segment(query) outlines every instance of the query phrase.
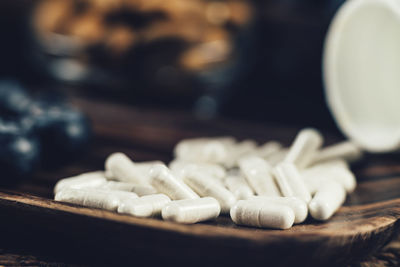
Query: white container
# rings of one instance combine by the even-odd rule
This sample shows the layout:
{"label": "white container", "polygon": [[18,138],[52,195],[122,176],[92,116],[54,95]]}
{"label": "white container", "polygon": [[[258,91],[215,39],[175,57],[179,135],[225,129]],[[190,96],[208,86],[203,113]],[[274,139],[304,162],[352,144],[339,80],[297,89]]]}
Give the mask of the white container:
{"label": "white container", "polygon": [[325,41],[323,61],[323,71],[326,95],[328,105],[333,114],[338,125],[345,135],[361,147],[371,152],[386,152],[400,149],[400,0],[349,0],[344,3],[335,16],[332,22]]}

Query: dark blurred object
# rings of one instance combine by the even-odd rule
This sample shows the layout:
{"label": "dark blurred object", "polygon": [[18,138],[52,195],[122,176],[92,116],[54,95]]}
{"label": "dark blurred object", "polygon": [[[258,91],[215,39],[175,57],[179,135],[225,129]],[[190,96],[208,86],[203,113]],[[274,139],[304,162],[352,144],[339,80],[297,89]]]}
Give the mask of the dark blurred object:
{"label": "dark blurred object", "polygon": [[[312,0],[224,1],[198,0],[150,1],[52,0],[39,1],[16,0],[1,2],[0,27],[4,27],[4,40],[0,45],[0,54],[4,54],[4,59],[0,67],[0,72],[10,73],[30,82],[56,81],[64,83],[75,84],[93,97],[111,99],[132,104],[156,106],[162,105],[174,108],[194,108],[198,115],[207,118],[220,114],[242,119],[335,128],[334,123],[325,105],[321,74],[321,55],[326,30],[334,13],[344,0],[332,0],[320,1]],[[31,26],[25,22],[31,18]]]}
{"label": "dark blurred object", "polygon": [[2,172],[0,184],[13,184],[25,178],[29,177],[38,166],[40,155],[40,146],[38,140],[33,137],[25,135],[21,127],[17,123],[13,122],[0,120],[0,169]]}
{"label": "dark blurred object", "polygon": [[67,162],[85,151],[89,143],[91,135],[91,131],[88,120],[82,113],[68,106],[66,103],[53,101],[49,101],[44,99],[35,102],[29,107],[27,115],[22,120],[24,125],[32,131],[41,141],[43,153],[42,158],[43,158],[42,165],[47,168],[54,167]]}
{"label": "dark blurred object", "polygon": [[0,184],[10,184],[18,182],[24,178],[28,178],[39,165],[40,161],[43,167],[50,168],[70,161],[83,153],[89,144],[91,133],[90,125],[86,117],[80,112],[70,107],[60,95],[53,93],[47,94],[41,93],[37,98],[32,98],[21,84],[12,80],[0,81],[0,168],[3,174],[0,180]]}
{"label": "dark blurred object", "polygon": [[0,81],[0,114],[4,117],[13,117],[22,115],[25,112],[31,101],[31,100],[27,92],[18,82],[11,80]]}
{"label": "dark blurred object", "polygon": [[[116,1],[94,0],[45,0],[37,2],[32,18],[35,39],[38,45],[37,54],[49,74],[63,82],[84,84],[114,91],[125,89],[121,94],[130,94],[149,96],[153,99],[165,100],[179,102],[176,97],[185,97],[189,101],[203,92],[202,82],[210,76],[203,74],[229,68],[236,63],[235,40],[250,22],[252,10],[250,3],[242,0],[172,0],[168,1],[150,0],[134,0]],[[223,79],[232,79],[229,75]]]}

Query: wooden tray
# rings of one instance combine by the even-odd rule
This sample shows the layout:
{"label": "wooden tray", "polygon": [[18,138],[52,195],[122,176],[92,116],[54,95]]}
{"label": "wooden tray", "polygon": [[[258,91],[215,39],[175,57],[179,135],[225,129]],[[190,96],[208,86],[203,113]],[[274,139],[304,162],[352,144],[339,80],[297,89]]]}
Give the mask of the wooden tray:
{"label": "wooden tray", "polygon": [[[339,266],[366,256],[376,251],[393,238],[399,230],[400,204],[400,157],[396,155],[368,156],[363,162],[353,167],[359,181],[356,192],[349,196],[344,207],[328,222],[322,223],[309,219],[305,223],[283,231],[234,226],[229,217],[220,217],[217,221],[192,225],[182,225],[155,219],[142,219],[100,210],[53,202],[52,188],[58,179],[88,171],[102,169],[104,160],[109,153],[119,151],[126,153],[137,161],[160,159],[164,161],[170,160],[173,146],[179,139],[198,136],[232,135],[240,139],[252,138],[260,142],[275,139],[289,145],[298,129],[271,125],[265,126],[224,120],[200,121],[187,114],[138,109],[75,98],[74,103],[86,111],[92,119],[96,135],[94,143],[88,154],[76,163],[57,170],[42,172],[15,188],[0,189],[0,246],[9,248],[26,249],[47,258],[73,263],[97,265],[106,265],[165,264],[200,266],[218,265],[265,266]],[[328,143],[339,140],[335,135],[326,135]]]}

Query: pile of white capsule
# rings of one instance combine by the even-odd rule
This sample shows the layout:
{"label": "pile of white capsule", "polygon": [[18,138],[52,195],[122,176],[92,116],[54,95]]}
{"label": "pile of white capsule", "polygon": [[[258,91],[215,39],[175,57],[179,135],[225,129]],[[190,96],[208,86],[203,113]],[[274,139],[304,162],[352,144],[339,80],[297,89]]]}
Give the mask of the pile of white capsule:
{"label": "pile of white capsule", "polygon": [[54,188],[55,200],[70,203],[113,211],[138,217],[161,217],[165,220],[188,224],[215,219],[221,214],[229,214],[235,224],[266,228],[287,229],[306,220],[308,215],[317,220],[328,220],[345,201],[346,193],[350,193],[356,188],[356,180],[348,165],[352,161],[360,159],[363,152],[349,140],[322,149],[323,137],[316,129],[307,128],[300,131],[290,148],[284,148],[279,142],[271,141],[259,146],[252,139],[239,142],[231,137],[186,139],[178,143],[174,149],[175,159],[167,166],[160,161],[142,162],[134,162],[122,153],[110,154],[105,163],[105,171],[91,172],[60,180]]}

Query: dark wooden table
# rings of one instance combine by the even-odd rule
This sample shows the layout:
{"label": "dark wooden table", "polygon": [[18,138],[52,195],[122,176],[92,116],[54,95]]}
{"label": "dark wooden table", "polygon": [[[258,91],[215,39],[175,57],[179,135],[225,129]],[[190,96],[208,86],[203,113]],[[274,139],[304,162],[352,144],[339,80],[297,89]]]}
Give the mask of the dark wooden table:
{"label": "dark wooden table", "polygon": [[[215,228],[205,225],[194,228],[190,228],[167,223],[163,228],[180,228],[177,234],[164,235],[168,240],[149,245],[154,251],[142,250],[128,252],[136,240],[146,240],[147,236],[163,233],[156,228],[160,225],[158,219],[147,222],[152,231],[144,227],[135,232],[130,232],[124,221],[141,224],[140,220],[106,212],[52,202],[54,184],[61,178],[89,171],[103,169],[104,160],[110,153],[118,151],[126,153],[134,160],[141,161],[158,159],[167,162],[171,159],[173,146],[181,139],[199,136],[209,136],[232,135],[240,139],[251,138],[261,143],[273,139],[289,145],[299,128],[279,125],[266,125],[220,119],[209,121],[201,121],[186,113],[140,108],[112,104],[102,101],[90,101],[84,98],[73,98],[73,103],[85,111],[92,119],[95,135],[91,149],[74,163],[55,170],[38,172],[34,178],[19,185],[15,188],[0,188],[0,265],[51,266],[78,265],[124,265],[125,262],[136,263],[135,259],[163,264],[154,259],[155,255],[161,255],[160,259],[185,259],[184,250],[193,253],[190,264],[192,266],[202,262],[210,255],[203,255],[202,250],[207,251],[209,244],[214,244],[218,247],[220,241],[216,239],[211,243],[203,242],[200,237],[199,242],[188,243],[196,253],[192,252],[190,247],[182,247],[178,251],[168,247],[169,239],[172,245],[185,237],[185,231],[194,231],[193,235],[204,235],[204,230],[210,229],[210,237]],[[370,156],[365,161],[353,167],[361,183],[356,192],[348,198],[346,206],[329,224],[330,232],[325,232],[325,225],[312,221],[307,221],[307,226],[294,226],[293,239],[287,231],[283,239],[288,250],[288,261],[285,252],[276,248],[277,252],[282,253],[282,261],[290,262],[298,258],[301,263],[308,255],[296,255],[298,249],[301,254],[302,248],[296,247],[296,232],[303,233],[300,237],[309,241],[315,238],[315,243],[310,247],[328,246],[319,242],[318,236],[306,236],[302,230],[312,226],[317,233],[330,233],[334,230],[340,235],[342,231],[350,235],[353,226],[356,231],[358,223],[360,227],[384,225],[371,233],[367,231],[359,233],[342,240],[344,248],[355,254],[350,257],[330,262],[335,265],[344,266],[398,266],[400,246],[396,240],[385,247],[386,243],[394,239],[399,229],[397,219],[400,215],[400,202],[396,200],[400,195],[400,157],[395,155]],[[247,255],[260,255],[257,244],[264,241],[256,236],[264,233],[255,231],[254,244],[244,238],[241,242],[251,251],[243,251]],[[234,231],[235,227],[227,218],[221,218],[215,224],[226,228],[227,233]],[[234,256],[225,251],[220,252],[227,255],[223,263],[242,264],[246,262],[233,262]],[[328,144],[341,139],[335,135],[324,133]],[[231,239],[232,246],[240,245],[236,239]],[[225,242],[230,242],[229,234],[225,234]],[[238,233],[244,237],[249,232],[243,231]],[[273,238],[279,238],[279,233],[272,233]],[[277,262],[270,262],[271,266],[280,266]],[[253,261],[264,266],[265,262],[257,262],[257,258]],[[335,254],[325,252],[330,257]],[[346,248],[346,242],[352,243]],[[293,246],[296,251],[290,251]]]}

